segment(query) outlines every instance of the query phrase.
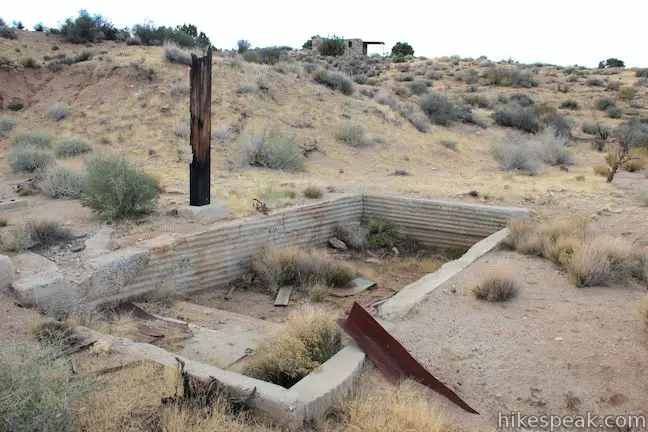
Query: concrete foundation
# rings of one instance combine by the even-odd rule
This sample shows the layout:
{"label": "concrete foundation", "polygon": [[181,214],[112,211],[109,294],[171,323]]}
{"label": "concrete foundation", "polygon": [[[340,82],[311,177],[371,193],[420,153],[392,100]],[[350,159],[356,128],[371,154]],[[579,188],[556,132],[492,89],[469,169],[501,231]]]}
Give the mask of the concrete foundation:
{"label": "concrete foundation", "polygon": [[206,225],[212,224],[228,217],[228,210],[226,205],[222,203],[212,203],[212,204],[201,206],[190,206],[188,205],[178,208],[178,215],[192,221]]}
{"label": "concrete foundation", "polygon": [[56,265],[56,264],[41,256],[31,252],[25,252],[13,258],[13,263],[15,270],[16,277],[12,285],[14,292],[20,301],[26,305],[32,305],[44,302],[48,302],[53,297],[57,296],[65,291],[65,285],[63,275]]}

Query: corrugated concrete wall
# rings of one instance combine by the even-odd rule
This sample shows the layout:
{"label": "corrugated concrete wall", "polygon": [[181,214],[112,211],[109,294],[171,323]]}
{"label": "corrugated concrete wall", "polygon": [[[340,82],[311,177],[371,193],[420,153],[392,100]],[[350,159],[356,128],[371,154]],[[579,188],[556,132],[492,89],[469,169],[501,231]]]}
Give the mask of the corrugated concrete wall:
{"label": "corrugated concrete wall", "polygon": [[185,237],[182,242],[160,248],[154,253],[146,270],[124,289],[134,295],[156,290],[169,290],[177,292],[189,292],[210,288],[221,287],[241,276],[249,269],[250,258],[264,246],[321,246],[331,237],[334,226],[341,222],[358,221],[362,215],[362,195],[353,195],[280,211],[260,219],[239,221],[219,225],[211,230]]}
{"label": "corrugated concrete wall", "polygon": [[513,216],[520,217],[528,217],[528,210],[520,208],[512,208],[424,199],[393,196],[363,195],[364,218],[381,218],[393,221],[400,227],[402,234],[415,239],[426,246],[435,247],[466,250],[482,239],[505,227],[508,220]]}

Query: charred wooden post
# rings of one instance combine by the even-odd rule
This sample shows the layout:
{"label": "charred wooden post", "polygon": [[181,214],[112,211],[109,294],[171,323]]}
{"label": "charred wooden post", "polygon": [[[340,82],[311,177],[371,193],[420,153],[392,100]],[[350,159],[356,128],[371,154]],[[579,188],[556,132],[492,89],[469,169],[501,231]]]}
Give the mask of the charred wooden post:
{"label": "charred wooden post", "polygon": [[190,74],[190,111],[191,123],[190,142],[192,149],[192,161],[189,167],[190,193],[190,206],[201,206],[210,204],[210,168],[211,138],[211,84],[212,62],[212,48],[207,49],[206,56],[199,58],[193,53]]}

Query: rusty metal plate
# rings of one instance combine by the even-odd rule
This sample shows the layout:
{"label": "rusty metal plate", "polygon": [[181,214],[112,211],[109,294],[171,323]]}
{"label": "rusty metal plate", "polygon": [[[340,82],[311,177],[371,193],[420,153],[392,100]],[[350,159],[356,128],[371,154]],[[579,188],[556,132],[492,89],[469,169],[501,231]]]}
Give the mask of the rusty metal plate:
{"label": "rusty metal plate", "polygon": [[394,338],[366,311],[355,301],[349,315],[346,319],[341,318],[337,320],[338,325],[355,340],[358,345],[365,353],[378,370],[389,380],[394,384],[398,384],[403,378],[410,378],[415,380],[446,397],[454,403],[468,412],[478,414],[478,412],[472,408],[453,391],[437,379],[412,357],[406,349]]}

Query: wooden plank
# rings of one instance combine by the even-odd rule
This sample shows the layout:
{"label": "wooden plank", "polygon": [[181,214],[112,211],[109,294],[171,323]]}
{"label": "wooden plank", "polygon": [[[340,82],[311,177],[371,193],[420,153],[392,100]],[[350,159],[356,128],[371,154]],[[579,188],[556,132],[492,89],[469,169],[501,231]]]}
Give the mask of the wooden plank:
{"label": "wooden plank", "polygon": [[291,286],[284,286],[279,289],[274,303],[274,306],[287,306],[289,302],[290,297],[293,287]]}
{"label": "wooden plank", "polygon": [[190,206],[200,206],[210,204],[211,117],[212,63],[212,48],[209,47],[204,57],[199,58],[193,53],[190,74],[190,142],[192,149],[192,161],[189,167],[190,193]]}
{"label": "wooden plank", "polygon": [[350,287],[342,289],[333,289],[331,293],[333,296],[340,297],[346,297],[358,294],[366,290],[375,286],[376,282],[360,277],[358,277],[349,283]]}

